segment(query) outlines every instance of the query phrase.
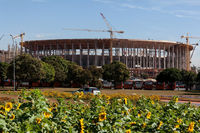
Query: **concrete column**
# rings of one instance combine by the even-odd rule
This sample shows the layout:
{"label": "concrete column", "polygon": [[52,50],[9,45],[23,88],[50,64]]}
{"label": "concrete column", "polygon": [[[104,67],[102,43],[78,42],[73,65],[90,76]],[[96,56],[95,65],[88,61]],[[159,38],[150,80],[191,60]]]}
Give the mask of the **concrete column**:
{"label": "concrete column", "polygon": [[167,56],[168,60],[167,61],[167,68],[170,68],[170,63],[171,65],[170,60],[170,46],[168,46]]}
{"label": "concrete column", "polygon": [[43,56],[45,56],[45,45],[43,45]]}
{"label": "concrete column", "polygon": [[155,52],[154,59],[155,57],[154,62],[154,68],[157,69],[157,49],[155,47],[154,51],[155,49]]}
{"label": "concrete column", "polygon": [[153,58],[152,66],[154,70],[155,68],[155,50],[153,45],[152,54],[152,60]]}
{"label": "concrete column", "polygon": [[180,70],[182,65],[181,64],[181,47],[178,48],[179,54],[179,60],[178,58],[179,62],[178,60],[179,64],[179,68]]}
{"label": "concrete column", "polygon": [[89,62],[90,64],[89,60],[89,56],[90,52],[89,43],[87,43],[87,50],[88,48],[87,57],[87,67],[89,67]]}
{"label": "concrete column", "polygon": [[161,49],[159,44],[159,64],[158,62],[159,67],[157,68],[161,69]]}
{"label": "concrete column", "polygon": [[73,43],[71,44],[72,48],[72,52],[71,61],[74,62],[74,44]]}
{"label": "concrete column", "polygon": [[95,41],[95,61],[94,65],[97,66],[97,43]]}
{"label": "concrete column", "polygon": [[104,56],[104,43],[101,45],[103,45],[102,48],[102,67],[105,63]]}
{"label": "concrete column", "polygon": [[175,56],[174,45],[172,48],[172,68],[175,68],[175,61],[174,60]]}
{"label": "concrete column", "polygon": [[146,64],[145,62],[146,66],[146,69],[148,69],[148,45],[146,48]]}
{"label": "concrete column", "polygon": [[82,66],[82,46],[80,42],[79,47],[80,51],[79,60],[79,65]]}
{"label": "concrete column", "polygon": [[166,51],[165,46],[164,44],[163,53],[163,58],[164,62],[163,60],[164,65],[164,69],[166,69],[166,56],[165,58],[166,54]]}

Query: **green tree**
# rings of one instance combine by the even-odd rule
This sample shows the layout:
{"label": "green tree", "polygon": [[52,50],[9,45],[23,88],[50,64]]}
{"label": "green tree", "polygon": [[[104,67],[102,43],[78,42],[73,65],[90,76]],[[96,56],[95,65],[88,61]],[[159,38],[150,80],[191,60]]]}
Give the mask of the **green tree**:
{"label": "green tree", "polygon": [[179,70],[175,68],[169,68],[167,69],[166,69],[161,72],[157,75],[156,79],[158,82],[162,82],[169,83],[171,85],[173,85],[174,82],[179,81],[183,78],[182,77],[181,74]]}
{"label": "green tree", "polygon": [[102,87],[102,84],[100,79],[102,78],[103,69],[102,68],[98,68],[95,66],[91,66],[87,69],[91,72],[92,76],[92,79],[90,83],[91,86],[94,86],[100,88]]}
{"label": "green tree", "polygon": [[82,71],[83,71],[83,68],[75,63],[73,62],[69,62],[68,69],[68,75],[67,79],[68,77],[68,81],[71,85],[72,83],[79,84]]}
{"label": "green tree", "polygon": [[[19,85],[20,85],[22,81],[28,81],[29,83],[29,87],[32,87],[32,82],[34,82],[43,79],[45,74],[44,70],[42,69],[42,65],[41,61],[37,59],[32,57],[33,56],[26,54],[22,54],[24,55],[20,55],[15,58],[15,78],[17,82],[17,84],[16,89],[17,89]],[[8,78],[9,78],[13,80],[13,67],[14,69],[13,61],[12,61],[9,66],[8,69],[8,74],[7,72]]]}
{"label": "green tree", "polygon": [[92,80],[92,73],[87,69],[82,69],[81,72],[79,79],[79,83],[83,86],[84,85],[89,85],[89,84]]}
{"label": "green tree", "polygon": [[197,74],[191,71],[182,70],[181,73],[182,77],[181,80],[186,86],[186,90],[187,92],[189,88],[191,91],[193,84],[194,86],[197,76]]}
{"label": "green tree", "polygon": [[68,67],[69,61],[68,61],[63,58],[59,56],[50,56],[42,58],[42,62],[43,61],[53,66],[55,70],[55,81],[62,82],[66,82],[67,80],[68,71]]}
{"label": "green tree", "polygon": [[125,81],[130,77],[130,74],[128,69],[125,64],[122,64],[124,63],[117,61],[112,62],[111,64],[107,64],[103,66],[103,79],[108,81],[110,82],[114,82],[114,84]]}
{"label": "green tree", "polygon": [[198,72],[196,80],[198,84],[199,83],[200,85],[200,72]]}
{"label": "green tree", "polygon": [[54,81],[55,75],[55,70],[53,66],[44,62],[40,62],[42,63],[42,68],[45,74],[44,73],[44,77],[40,80],[43,82],[49,83],[53,81]]}
{"label": "green tree", "polygon": [[7,71],[9,64],[8,63],[0,62],[0,76],[1,86],[4,87],[4,80],[8,79],[7,78]]}

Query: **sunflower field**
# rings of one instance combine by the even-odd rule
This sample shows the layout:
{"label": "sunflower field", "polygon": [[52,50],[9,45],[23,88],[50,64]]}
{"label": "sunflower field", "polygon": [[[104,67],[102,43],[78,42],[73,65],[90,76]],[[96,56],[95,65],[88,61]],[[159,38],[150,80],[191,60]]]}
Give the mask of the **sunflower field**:
{"label": "sunflower field", "polygon": [[82,93],[78,93],[70,96],[68,99],[64,98],[57,98],[57,102],[49,102],[40,90],[35,90],[27,91],[23,90],[19,96],[18,101],[12,102],[7,102],[0,106],[0,132],[9,133],[36,133],[40,132],[49,133],[141,133],[145,132],[168,133],[196,132],[200,132],[200,108],[192,106],[190,103],[184,104],[177,104],[178,98],[174,97],[170,102],[166,103],[160,102],[158,97],[155,96],[147,97],[135,95],[134,96],[116,95],[100,95],[96,96],[89,94],[85,95]]}

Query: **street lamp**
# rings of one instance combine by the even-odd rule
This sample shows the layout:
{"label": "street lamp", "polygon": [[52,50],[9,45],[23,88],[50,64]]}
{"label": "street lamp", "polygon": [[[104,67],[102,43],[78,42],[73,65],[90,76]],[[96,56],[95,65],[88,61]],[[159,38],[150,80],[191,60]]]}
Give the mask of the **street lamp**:
{"label": "street lamp", "polygon": [[13,78],[14,82],[13,80],[14,84],[14,91],[16,91],[15,82],[15,58],[16,54],[15,49],[15,39],[21,37],[19,35],[15,36],[14,36],[10,34],[11,37],[13,42],[14,51],[13,64]]}

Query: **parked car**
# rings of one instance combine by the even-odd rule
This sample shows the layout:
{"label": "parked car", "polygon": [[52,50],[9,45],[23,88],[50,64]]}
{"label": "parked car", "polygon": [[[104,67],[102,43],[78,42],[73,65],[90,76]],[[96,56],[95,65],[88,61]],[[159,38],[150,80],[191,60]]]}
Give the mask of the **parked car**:
{"label": "parked car", "polygon": [[84,94],[91,93],[95,95],[102,93],[101,92],[98,88],[94,87],[88,87],[84,88],[81,88],[78,90],[72,92],[73,94],[76,93],[83,92]]}
{"label": "parked car", "polygon": [[134,84],[133,80],[128,80],[124,82],[124,89],[133,89],[134,88]]}
{"label": "parked car", "polygon": [[105,80],[103,82],[103,88],[106,89],[111,89],[114,85],[113,86],[112,82],[109,82]]}

